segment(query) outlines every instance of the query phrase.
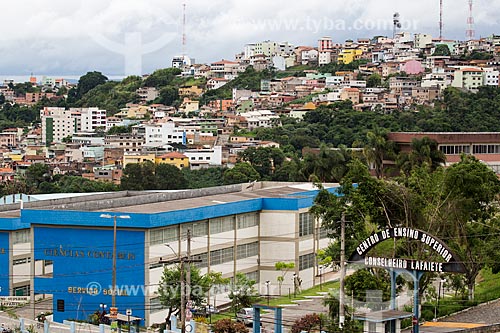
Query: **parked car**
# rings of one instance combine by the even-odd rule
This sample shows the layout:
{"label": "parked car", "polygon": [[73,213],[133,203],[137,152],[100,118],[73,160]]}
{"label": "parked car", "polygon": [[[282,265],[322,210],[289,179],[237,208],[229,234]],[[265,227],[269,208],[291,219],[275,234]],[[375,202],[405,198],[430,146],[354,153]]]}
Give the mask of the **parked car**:
{"label": "parked car", "polygon": [[236,320],[245,324],[246,325],[251,325],[253,324],[254,310],[253,308],[243,308],[239,310],[236,315]]}

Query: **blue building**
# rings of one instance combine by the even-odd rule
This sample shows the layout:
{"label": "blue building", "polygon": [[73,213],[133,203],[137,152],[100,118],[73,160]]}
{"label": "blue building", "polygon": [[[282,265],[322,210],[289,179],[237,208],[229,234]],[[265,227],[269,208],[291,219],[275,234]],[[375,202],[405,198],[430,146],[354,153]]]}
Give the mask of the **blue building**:
{"label": "blue building", "polygon": [[[4,262],[1,279],[2,295],[14,294],[14,278],[12,256],[9,251],[14,233],[23,230],[29,234],[28,252],[29,282],[29,293],[32,298],[52,297],[54,320],[74,319],[85,320],[104,304],[109,308],[112,303],[111,290],[115,271],[117,288],[116,305],[120,314],[131,308],[134,316],[143,318],[143,325],[165,321],[166,311],[160,304],[157,291],[164,265],[159,259],[169,260],[185,254],[187,229],[192,231],[192,255],[201,260],[195,264],[203,271],[220,271],[224,277],[232,277],[239,271],[256,281],[258,290],[265,293],[265,287],[260,281],[271,281],[271,293],[278,293],[277,277],[282,274],[274,269],[274,264],[279,261],[295,262],[295,269],[281,286],[283,290],[296,287],[291,277],[294,273],[302,279],[302,289],[319,283],[315,252],[329,244],[326,232],[308,211],[317,192],[311,184],[275,183],[264,182],[214,188],[173,192],[120,192],[25,203],[23,209],[17,211],[18,217],[2,218],[0,233],[0,249],[5,249],[5,254],[0,251],[0,260]],[[228,290],[212,290],[206,297],[209,304],[218,306],[228,302]],[[113,245],[115,222],[116,226],[116,251]],[[113,254],[116,254],[116,270],[113,270]],[[39,312],[34,305],[34,316]]]}

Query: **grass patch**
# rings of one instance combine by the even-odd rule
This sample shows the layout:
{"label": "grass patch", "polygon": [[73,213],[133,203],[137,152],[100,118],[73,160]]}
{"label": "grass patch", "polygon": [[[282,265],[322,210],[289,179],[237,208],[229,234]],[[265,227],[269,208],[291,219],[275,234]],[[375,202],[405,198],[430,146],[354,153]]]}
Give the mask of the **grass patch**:
{"label": "grass patch", "polygon": [[[278,306],[284,304],[296,304],[292,301],[306,299],[306,296],[317,296],[319,292],[328,292],[332,290],[339,290],[339,281],[331,281],[323,283],[322,282],[321,289],[319,285],[303,291],[299,293],[294,296],[292,289],[289,297],[288,293],[288,289],[283,288],[282,293],[283,296],[270,298],[269,306]],[[233,311],[228,310],[217,314],[212,314],[211,322],[213,323],[219,320],[229,318],[234,319],[235,315]],[[260,298],[260,299],[257,303],[267,305],[267,299],[265,296]]]}
{"label": "grass patch", "polygon": [[473,306],[500,298],[500,274],[493,274],[489,268],[487,268],[482,270],[477,280],[475,291],[475,296],[474,300],[468,300],[467,292],[466,294],[448,297],[446,296],[439,300],[439,304],[436,302],[427,302],[422,305],[422,316],[427,320],[432,320],[434,317],[435,306],[436,307],[437,317],[447,316]]}

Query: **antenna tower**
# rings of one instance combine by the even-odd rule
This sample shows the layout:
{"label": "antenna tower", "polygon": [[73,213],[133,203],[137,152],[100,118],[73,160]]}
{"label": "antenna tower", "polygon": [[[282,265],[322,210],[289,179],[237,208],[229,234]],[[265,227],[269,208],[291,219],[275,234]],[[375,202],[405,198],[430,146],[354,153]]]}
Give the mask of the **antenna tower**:
{"label": "antenna tower", "polygon": [[469,41],[470,40],[474,39],[475,34],[474,25],[474,19],[472,14],[473,4],[473,0],[469,0],[468,3],[469,7],[468,12],[469,10],[469,15],[467,19],[467,24],[466,37]]}
{"label": "antenna tower", "polygon": [[182,52],[183,60],[186,52],[186,4],[184,1],[183,6],[183,12],[182,31]]}
{"label": "antenna tower", "polygon": [[439,26],[439,38],[442,42],[443,38],[443,29],[444,25],[443,24],[443,0],[440,0],[440,6],[439,19],[440,17]]}

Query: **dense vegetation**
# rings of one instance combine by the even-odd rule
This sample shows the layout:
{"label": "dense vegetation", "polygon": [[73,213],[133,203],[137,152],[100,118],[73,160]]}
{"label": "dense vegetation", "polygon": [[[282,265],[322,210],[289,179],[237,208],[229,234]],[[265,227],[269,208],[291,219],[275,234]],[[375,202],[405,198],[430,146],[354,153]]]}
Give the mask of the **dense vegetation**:
{"label": "dense vegetation", "polygon": [[[419,290],[420,296],[435,295],[435,290],[431,283],[434,278],[447,278],[449,289],[454,290],[461,301],[456,303],[471,304],[465,301],[474,301],[476,280],[483,269],[489,269],[496,273],[500,271],[498,260],[500,253],[497,243],[497,236],[500,225],[497,202],[500,192],[500,182],[495,174],[488,166],[471,156],[463,155],[461,161],[447,168],[436,166],[429,160],[414,164],[407,173],[391,179],[375,178],[370,175],[365,164],[355,159],[349,163],[347,172],[341,181],[340,196],[321,190],[311,211],[325,222],[334,240],[321,257],[331,257],[333,263],[338,262],[340,253],[338,238],[340,227],[338,222],[343,214],[349,222],[350,227],[346,229],[346,253],[353,253],[357,245],[374,232],[397,226],[403,226],[421,230],[444,240],[447,244],[462,261],[465,267],[465,274],[461,275],[426,273],[420,281]],[[366,290],[382,290],[384,301],[389,297],[388,279],[385,270],[370,268],[357,271],[346,280],[347,293],[353,293],[355,298],[363,302]],[[382,242],[369,253],[373,256],[396,257],[430,261],[439,261],[438,255],[432,251],[426,251],[424,243],[390,239]],[[405,282],[410,289],[412,280]],[[428,313],[424,316],[432,318],[432,313]]]}

